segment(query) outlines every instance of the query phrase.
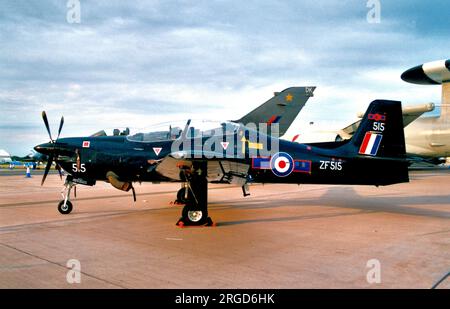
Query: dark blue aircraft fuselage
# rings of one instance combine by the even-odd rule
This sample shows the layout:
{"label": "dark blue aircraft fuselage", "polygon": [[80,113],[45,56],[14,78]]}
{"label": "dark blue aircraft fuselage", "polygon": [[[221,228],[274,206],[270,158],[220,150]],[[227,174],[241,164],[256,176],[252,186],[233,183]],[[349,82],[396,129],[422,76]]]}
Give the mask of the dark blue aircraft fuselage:
{"label": "dark blue aircraft fuselage", "polygon": [[[237,147],[231,158],[225,152],[221,152],[225,158],[217,157],[207,159],[202,156],[195,158],[185,158],[189,160],[221,161],[225,160],[249,165],[248,176],[248,181],[258,183],[332,184],[385,185],[408,181],[408,176],[405,168],[406,162],[401,162],[384,158],[357,156],[346,152],[345,143],[330,143],[328,148],[314,146],[314,144],[308,145],[279,140],[279,150],[271,156],[251,156],[248,152],[250,146],[246,145],[245,153],[240,156],[235,155],[243,149]],[[169,178],[157,171],[156,167],[158,163],[172,153],[172,140],[149,142],[139,142],[131,141],[124,136],[103,136],[99,137],[61,138],[54,144],[45,144],[37,146],[37,150],[45,153],[44,147],[53,147],[57,149],[58,157],[56,161],[62,166],[64,170],[76,178],[91,182],[97,180],[106,180],[106,174],[111,171],[118,175],[121,181],[148,181],[152,182],[169,181],[178,181]],[[80,161],[78,164],[75,151],[79,152]],[[239,141],[236,137],[234,145],[239,145]],[[202,145],[206,142],[207,138],[202,138]],[[278,161],[272,157],[279,155]],[[154,149],[161,149],[158,154]]]}

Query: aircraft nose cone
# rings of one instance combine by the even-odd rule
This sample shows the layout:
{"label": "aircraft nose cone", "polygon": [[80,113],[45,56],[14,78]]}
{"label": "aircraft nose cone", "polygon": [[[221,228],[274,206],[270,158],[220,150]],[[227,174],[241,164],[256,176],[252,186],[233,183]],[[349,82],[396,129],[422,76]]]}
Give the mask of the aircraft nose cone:
{"label": "aircraft nose cone", "polygon": [[402,73],[401,78],[403,81],[411,83],[424,85],[431,84],[438,84],[427,76],[423,69],[422,65],[421,65],[409,69]]}
{"label": "aircraft nose cone", "polygon": [[38,145],[34,147],[34,150],[42,154],[46,154],[46,155],[50,154],[50,153],[54,146],[52,143],[44,143],[39,145]]}

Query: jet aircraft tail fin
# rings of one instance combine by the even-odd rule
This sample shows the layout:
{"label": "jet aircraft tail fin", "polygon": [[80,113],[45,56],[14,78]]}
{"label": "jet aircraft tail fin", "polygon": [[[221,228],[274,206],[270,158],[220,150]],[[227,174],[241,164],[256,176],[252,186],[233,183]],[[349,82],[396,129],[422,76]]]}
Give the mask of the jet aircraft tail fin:
{"label": "jet aircraft tail fin", "polygon": [[283,136],[306,103],[311,96],[312,98],[315,87],[291,87],[279,92],[275,92],[273,97],[240,119],[233,121],[245,124],[253,123],[257,126],[261,123],[266,123],[269,131],[270,125],[278,123],[279,127],[279,135]]}
{"label": "jet aircraft tail fin", "polygon": [[402,111],[401,102],[388,100],[374,100],[369,106],[362,120],[360,125],[351,140],[350,145],[354,147],[359,155],[364,156],[396,158],[405,158],[406,153]]}

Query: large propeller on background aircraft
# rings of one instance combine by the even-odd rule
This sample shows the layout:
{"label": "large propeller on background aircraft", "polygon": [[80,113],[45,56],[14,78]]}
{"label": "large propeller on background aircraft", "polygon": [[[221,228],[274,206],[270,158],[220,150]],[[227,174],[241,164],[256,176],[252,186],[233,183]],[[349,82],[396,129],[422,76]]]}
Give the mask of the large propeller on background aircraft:
{"label": "large propeller on background aircraft", "polygon": [[42,112],[42,117],[49,136],[50,138],[50,143],[54,145],[53,150],[48,156],[48,160],[47,163],[41,183],[41,185],[43,185],[51,167],[51,166],[54,160],[55,161],[56,167],[59,173],[61,179],[62,179],[62,175],[61,168],[57,162],[55,160],[57,157],[56,150],[55,146],[57,141],[59,138],[64,122],[64,117],[61,117],[60,123],[56,140],[53,140],[50,129],[47,116],[45,111]]}

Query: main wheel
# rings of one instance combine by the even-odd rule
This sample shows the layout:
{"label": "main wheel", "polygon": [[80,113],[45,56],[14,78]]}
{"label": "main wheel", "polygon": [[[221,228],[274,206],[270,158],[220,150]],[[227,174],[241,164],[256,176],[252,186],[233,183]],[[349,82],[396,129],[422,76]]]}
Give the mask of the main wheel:
{"label": "main wheel", "polygon": [[191,205],[185,205],[182,211],[182,217],[184,222],[189,225],[201,225],[207,222],[208,214],[207,210],[203,209],[204,210],[196,208]]}
{"label": "main wheel", "polygon": [[61,200],[58,205],[58,211],[62,214],[68,214],[72,211],[73,207],[72,203],[69,201],[68,200],[64,206],[64,200]]}

